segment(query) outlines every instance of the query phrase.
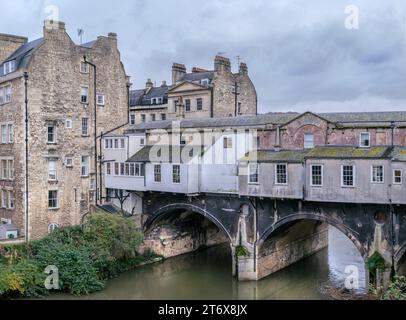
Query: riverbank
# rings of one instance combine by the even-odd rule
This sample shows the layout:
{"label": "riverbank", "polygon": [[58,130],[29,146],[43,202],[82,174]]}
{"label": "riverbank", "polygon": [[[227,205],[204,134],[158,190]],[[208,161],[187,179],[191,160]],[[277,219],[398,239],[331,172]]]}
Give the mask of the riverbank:
{"label": "riverbank", "polygon": [[145,264],[157,262],[161,259],[147,252],[141,255],[136,251],[143,239],[143,234],[137,231],[132,220],[120,216],[101,213],[94,213],[82,227],[72,227],[62,228],[40,240],[34,241],[27,244],[0,245],[1,264],[0,273],[0,298],[7,298],[44,296],[54,289],[74,295],[86,295],[104,289],[107,280],[115,277],[124,272]]}

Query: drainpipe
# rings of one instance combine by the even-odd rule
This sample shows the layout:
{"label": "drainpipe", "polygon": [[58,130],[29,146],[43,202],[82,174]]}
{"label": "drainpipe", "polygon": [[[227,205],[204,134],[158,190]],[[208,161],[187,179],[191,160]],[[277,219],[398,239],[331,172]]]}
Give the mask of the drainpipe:
{"label": "drainpipe", "polygon": [[28,143],[28,81],[29,75],[28,77],[28,72],[24,72],[24,79],[25,101],[25,240],[28,244],[29,240],[29,211],[28,207],[29,203],[29,183],[28,185],[29,179],[29,170],[28,166],[29,162],[28,158],[29,154]]}
{"label": "drainpipe", "polygon": [[96,65],[89,61],[87,59],[86,55],[84,55],[84,62],[88,64],[93,67],[94,75],[94,127],[94,140],[95,152],[94,159],[95,173],[96,193],[96,207],[98,204],[98,183],[97,179],[98,175],[98,164],[97,160],[98,156],[97,149],[97,87],[96,89],[97,81],[97,69]]}

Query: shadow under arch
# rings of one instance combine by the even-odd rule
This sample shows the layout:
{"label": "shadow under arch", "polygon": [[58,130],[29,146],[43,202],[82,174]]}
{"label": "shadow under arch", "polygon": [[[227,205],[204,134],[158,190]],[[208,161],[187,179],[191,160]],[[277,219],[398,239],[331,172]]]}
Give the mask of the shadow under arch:
{"label": "shadow under arch", "polygon": [[343,225],[338,221],[334,219],[327,217],[319,215],[311,214],[295,214],[281,219],[271,226],[264,231],[260,237],[258,243],[260,248],[266,240],[282,227],[291,222],[303,220],[308,220],[319,221],[324,222],[334,227],[340,231],[350,239],[357,249],[361,255],[361,257],[365,260],[367,256],[367,251],[365,250],[360,242],[351,230]]}
{"label": "shadow under arch", "polygon": [[146,233],[156,221],[161,218],[177,210],[181,210],[190,211],[194,213],[200,214],[202,216],[206,218],[216,225],[227,237],[232,244],[232,238],[229,232],[225,226],[213,215],[207,211],[194,205],[190,204],[170,204],[156,210],[152,216],[148,218],[143,228]]}
{"label": "shadow under arch", "polygon": [[401,247],[397,250],[394,256],[395,264],[396,267],[400,267],[399,266],[398,264],[403,261],[406,261],[406,242],[404,242]]}

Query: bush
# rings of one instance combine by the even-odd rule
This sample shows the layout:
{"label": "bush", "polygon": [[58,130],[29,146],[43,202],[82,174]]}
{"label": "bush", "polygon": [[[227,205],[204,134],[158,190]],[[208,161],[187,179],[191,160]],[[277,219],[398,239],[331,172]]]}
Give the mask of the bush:
{"label": "bush", "polygon": [[59,284],[60,290],[69,292],[76,295],[88,294],[103,289],[107,279],[115,276],[119,273],[130,269],[145,259],[137,253],[137,249],[143,238],[141,233],[137,231],[132,220],[116,215],[101,213],[95,213],[89,217],[83,228],[79,227],[71,227],[61,228],[40,240],[22,245],[7,246],[3,249],[7,258],[2,260],[5,265],[0,274],[0,296],[12,294],[29,296],[44,293],[44,281],[47,275],[43,272],[47,266],[57,266],[59,273]]}
{"label": "bush", "polygon": [[0,297],[5,296],[23,296],[27,297],[34,296],[45,293],[44,283],[46,275],[42,273],[40,268],[34,261],[22,259],[17,264],[11,265],[3,265],[0,271]]}
{"label": "bush", "polygon": [[406,277],[395,277],[394,281],[392,282],[384,296],[385,301],[386,300],[406,300]]}

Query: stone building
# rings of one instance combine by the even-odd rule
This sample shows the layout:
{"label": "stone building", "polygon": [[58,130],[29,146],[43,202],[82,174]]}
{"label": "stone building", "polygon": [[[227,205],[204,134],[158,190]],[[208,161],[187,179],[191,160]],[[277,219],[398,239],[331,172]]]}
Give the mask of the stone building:
{"label": "stone building", "polygon": [[210,118],[231,117],[257,114],[257,96],[255,88],[248,74],[248,69],[246,63],[240,63],[238,73],[231,72],[231,64],[229,59],[221,56],[216,56],[214,62],[214,69],[210,70],[194,67],[189,74],[184,64],[174,63],[172,67],[172,83],[169,87],[165,81],[157,88],[149,78],[144,89],[131,91],[131,100],[130,123],[134,125],[144,122],[174,119]]}
{"label": "stone building", "polygon": [[[100,143],[100,134],[128,123],[128,79],[120,59],[120,53],[117,46],[117,34],[111,33],[107,36],[100,36],[94,41],[81,45],[76,45],[67,34],[64,22],[45,21],[42,38],[30,42],[25,38],[9,35],[0,35],[0,124],[2,136],[0,147],[0,162],[2,174],[0,178],[1,199],[0,218],[3,223],[13,223],[19,227],[19,236],[25,236],[27,230],[29,239],[34,239],[44,235],[58,227],[79,224],[84,215],[98,202],[100,183],[98,177],[100,161],[95,156]],[[25,106],[27,106],[28,144],[25,143]],[[28,146],[28,158],[26,158],[26,146]]]}

